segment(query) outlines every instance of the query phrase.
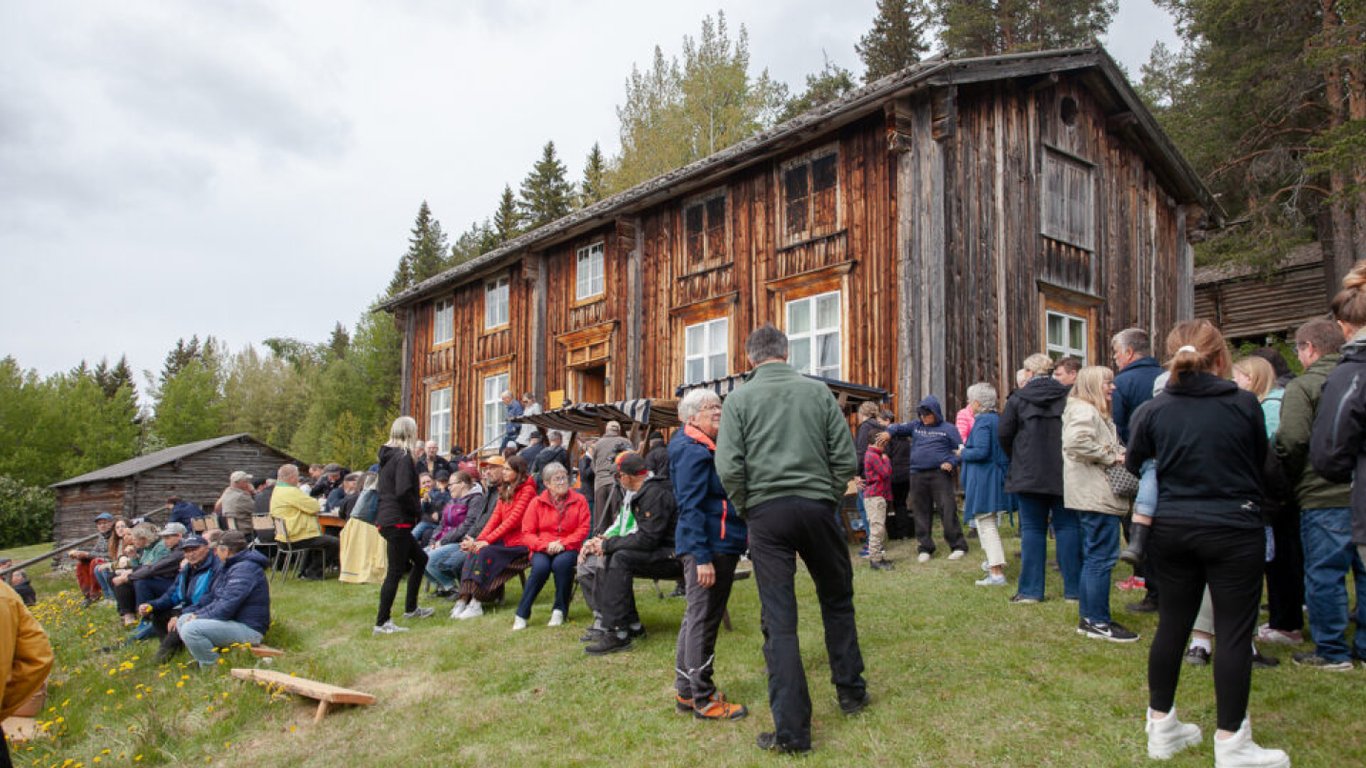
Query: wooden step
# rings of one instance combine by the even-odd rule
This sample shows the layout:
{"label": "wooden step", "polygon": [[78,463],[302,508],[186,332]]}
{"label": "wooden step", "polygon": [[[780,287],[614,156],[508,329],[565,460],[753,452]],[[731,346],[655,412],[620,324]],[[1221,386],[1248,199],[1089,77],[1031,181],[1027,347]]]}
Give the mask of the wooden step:
{"label": "wooden step", "polygon": [[377,699],[371,694],[294,676],[273,670],[234,668],[230,674],[236,678],[276,686],[282,690],[319,701],[314,719],[315,723],[320,722],[334,704],[372,705]]}

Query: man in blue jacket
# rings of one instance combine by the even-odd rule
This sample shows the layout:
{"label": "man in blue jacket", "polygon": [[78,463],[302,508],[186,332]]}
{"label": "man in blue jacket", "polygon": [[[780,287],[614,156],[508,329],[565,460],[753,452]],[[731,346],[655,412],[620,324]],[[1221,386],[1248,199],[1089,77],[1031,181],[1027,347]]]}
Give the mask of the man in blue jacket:
{"label": "man in blue jacket", "polygon": [[924,563],[930,560],[936,548],[932,535],[933,510],[939,508],[945,540],[952,550],[949,560],[961,559],[968,549],[958,514],[952,471],[959,463],[958,449],[961,445],[961,436],[954,425],[944,422],[940,401],[933,395],[928,395],[918,404],[918,421],[891,425],[886,430],[892,437],[907,436],[911,438],[909,499],[914,517],[919,552],[918,561]]}
{"label": "man in blue jacket", "polygon": [[178,615],[195,611],[208,596],[210,586],[222,569],[222,563],[212,551],[204,539],[196,535],[190,535],[181,542],[183,557],[182,565],[172,585],[160,596],[139,606],[139,613],[145,617],[150,615],[153,629],[162,642],[155,656],[156,663],[166,663],[183,645],[173,623]]}
{"label": "man in blue jacket", "polygon": [[[1129,424],[1132,414],[1143,404],[1152,399],[1155,380],[1166,371],[1151,354],[1151,342],[1148,332],[1138,328],[1128,328],[1115,334],[1111,340],[1112,356],[1117,372],[1114,379],[1115,390],[1111,399],[1113,420],[1120,438],[1127,446],[1129,439]],[[1145,562],[1135,567],[1134,577],[1143,577],[1147,593],[1141,602],[1125,606],[1129,611],[1150,613],[1157,611],[1158,595],[1157,579],[1151,562]],[[1127,516],[1124,529],[1127,540],[1130,532]],[[1131,587],[1136,585],[1130,580]]]}
{"label": "man in blue jacket", "polygon": [[270,623],[270,595],[264,568],[268,560],[256,550],[248,550],[245,536],[240,531],[226,531],[220,539],[214,553],[224,562],[223,571],[211,583],[207,597],[199,607],[178,617],[172,626],[201,668],[211,667],[217,664],[218,656],[214,649],[240,643],[259,644]]}

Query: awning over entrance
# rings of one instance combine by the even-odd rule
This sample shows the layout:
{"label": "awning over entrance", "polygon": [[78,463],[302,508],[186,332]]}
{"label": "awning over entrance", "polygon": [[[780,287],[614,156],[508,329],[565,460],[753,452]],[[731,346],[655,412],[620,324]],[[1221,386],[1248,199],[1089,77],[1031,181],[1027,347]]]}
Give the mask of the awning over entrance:
{"label": "awning over entrance", "polygon": [[516,423],[529,424],[549,430],[595,433],[601,432],[608,421],[618,421],[626,429],[639,425],[657,429],[675,428],[679,425],[677,414],[677,400],[641,398],[610,403],[578,403],[533,415],[517,417],[511,420]]}
{"label": "awning over entrance", "polygon": [[[806,374],[807,378],[822,382],[828,386],[843,410],[850,412],[856,410],[863,402],[870,401],[881,404],[890,400],[890,393],[882,388],[848,382],[835,379]],[[675,395],[680,398],[689,391],[701,388],[709,389],[724,397],[747,381],[753,371],[749,371],[707,381],[683,385],[676,388]]]}

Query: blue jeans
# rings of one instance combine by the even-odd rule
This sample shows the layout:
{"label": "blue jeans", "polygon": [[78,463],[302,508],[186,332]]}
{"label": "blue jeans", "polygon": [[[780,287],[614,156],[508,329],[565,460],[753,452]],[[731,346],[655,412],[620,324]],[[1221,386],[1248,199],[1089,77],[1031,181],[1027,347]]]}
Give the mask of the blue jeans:
{"label": "blue jeans", "polygon": [[863,491],[859,491],[856,495],[856,507],[859,514],[859,520],[850,526],[855,530],[868,531],[868,523]]}
{"label": "blue jeans", "polygon": [[516,612],[517,616],[527,620],[530,616],[531,606],[553,571],[555,582],[555,596],[553,608],[566,613],[572,589],[578,552],[565,550],[553,556],[540,552],[532,553],[530,570],[522,597]]}
{"label": "blue jeans", "polygon": [[1120,530],[1120,517],[1082,510],[1079,514],[1082,537],[1082,562],[1080,580],[1079,614],[1081,618],[1096,623],[1109,623],[1111,619],[1109,602],[1112,572],[1118,557]]}
{"label": "blue jeans", "polygon": [[1056,552],[1063,579],[1064,596],[1069,599],[1079,599],[1080,587],[1081,549],[1078,514],[1064,508],[1061,496],[1027,493],[1019,493],[1022,551],[1018,591],[1019,596],[1043,600],[1045,593],[1045,572],[1047,556],[1047,530],[1051,520],[1056,539]]}
{"label": "blue jeans", "polygon": [[1158,495],[1158,482],[1155,465],[1155,460],[1149,459],[1142,464],[1138,491],[1135,498],[1134,513],[1155,517]]}
{"label": "blue jeans", "polygon": [[467,556],[458,543],[439,546],[430,552],[425,570],[428,579],[442,588],[450,589],[455,587]]}
{"label": "blue jeans", "polygon": [[261,642],[262,634],[240,622],[209,619],[195,619],[188,622],[178,624],[177,629],[180,638],[195,660],[203,667],[216,665],[219,657],[214,649],[241,643],[255,644]]}
{"label": "blue jeans", "polygon": [[[1331,661],[1346,661],[1351,656],[1366,659],[1366,603],[1361,596],[1366,594],[1366,570],[1352,541],[1351,528],[1352,511],[1348,508],[1303,509],[1301,516],[1301,534],[1304,551],[1305,600],[1308,607],[1308,621],[1318,655]],[[1350,575],[1354,578],[1357,592],[1357,628],[1353,652],[1349,652],[1346,641],[1349,605],[1345,580]]]}
{"label": "blue jeans", "polygon": [[425,547],[429,542],[429,540],[437,528],[436,524],[426,520],[423,520],[415,525],[412,532],[413,537],[418,541],[420,545]]}
{"label": "blue jeans", "polygon": [[112,580],[114,576],[113,568],[99,568],[94,571],[95,577],[106,599],[113,601],[115,598]]}

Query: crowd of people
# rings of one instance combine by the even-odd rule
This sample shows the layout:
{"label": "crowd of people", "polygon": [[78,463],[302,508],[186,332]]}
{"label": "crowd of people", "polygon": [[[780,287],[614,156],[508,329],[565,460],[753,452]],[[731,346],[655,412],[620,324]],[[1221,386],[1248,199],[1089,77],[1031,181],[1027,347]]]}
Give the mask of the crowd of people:
{"label": "crowd of people", "polygon": [[[811,705],[797,635],[796,558],[800,556],[816,586],[832,677],[843,713],[855,714],[870,704],[854,614],[852,567],[841,510],[846,495],[857,495],[856,527],[867,532],[862,556],[876,573],[894,569],[887,540],[915,538],[916,564],[927,567],[937,553],[935,520],[951,561],[963,558],[976,537],[983,553],[981,587],[1008,585],[1003,519],[1018,514],[1019,564],[1012,605],[1043,602],[1047,569],[1060,570],[1063,598],[1077,605],[1077,634],[1121,644],[1140,638],[1112,617],[1113,572],[1121,558],[1135,569],[1119,586],[1147,591],[1129,610],[1159,614],[1149,656],[1148,753],[1163,759],[1201,740],[1200,728],[1176,719],[1175,694],[1182,664],[1212,664],[1217,704],[1217,766],[1289,766],[1286,753],[1253,743],[1247,710],[1252,668],[1279,663],[1255,646],[1304,644],[1305,605],[1313,647],[1291,656],[1297,666],[1341,672],[1366,659],[1366,632],[1349,642],[1348,579],[1365,592],[1366,494],[1350,484],[1366,457],[1366,270],[1365,261],[1347,278],[1328,319],[1309,321],[1293,335],[1300,375],[1272,348],[1235,359],[1217,328],[1205,321],[1185,321],[1167,333],[1160,363],[1147,332],[1131,327],[1111,338],[1112,368],[1037,353],[1025,359],[1006,398],[989,381],[972,384],[950,423],[936,394],[921,399],[912,420],[898,424],[876,403],[863,403],[854,432],[826,387],[787,366],[787,337],[770,325],[752,332],[745,349],[754,373],[724,400],[709,390],[692,390],[678,403],[679,426],[668,440],[654,432],[635,445],[615,422],[578,446],[576,466],[562,434],[512,422],[492,457],[442,456],[435,442],[419,440],[415,420],[400,416],[369,471],[352,473],[337,465],[314,466],[304,483],[295,464],[282,465],[271,483],[234,471],[212,514],[172,497],[164,527],[98,514],[101,546],[71,552],[87,599],[111,599],[135,637],[159,638],[162,661],[183,645],[202,666],[215,662],[213,647],[262,640],[271,619],[266,557],[250,546],[254,518],[265,510],[292,548],[306,552],[301,578],[320,579],[335,565],[342,581],[381,583],[374,634],[407,632],[392,612],[406,576],[402,619],[426,619],[436,610],[420,605],[424,579],[438,598],[452,599],[451,619],[476,620],[515,577],[526,579],[510,628],[527,629],[540,593],[554,580],[548,627],[564,624],[577,589],[593,620],[580,640],[594,657],[630,649],[647,631],[635,606],[633,580],[677,581],[686,603],[676,641],[674,707],[708,720],[746,717],[747,707],[727,700],[713,679],[718,632],[742,558],[749,557],[758,587],[774,730],[760,735],[759,747],[788,753],[810,750]],[[339,538],[322,533],[317,516],[332,512],[348,520]],[[533,398],[503,395],[509,416],[540,410]],[[204,515],[221,515],[226,530],[193,531]],[[1257,624],[1263,588],[1270,606],[1268,622]],[[1357,601],[1355,622],[1366,623],[1366,604]]]}

